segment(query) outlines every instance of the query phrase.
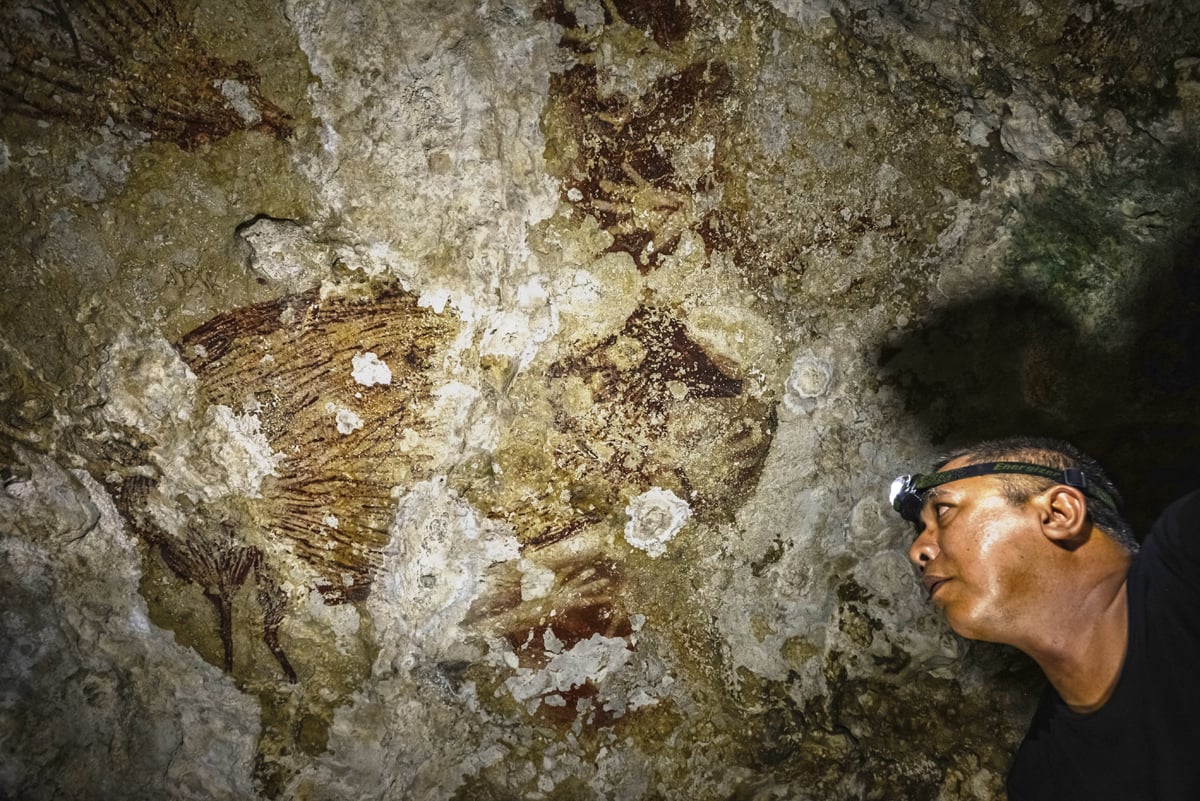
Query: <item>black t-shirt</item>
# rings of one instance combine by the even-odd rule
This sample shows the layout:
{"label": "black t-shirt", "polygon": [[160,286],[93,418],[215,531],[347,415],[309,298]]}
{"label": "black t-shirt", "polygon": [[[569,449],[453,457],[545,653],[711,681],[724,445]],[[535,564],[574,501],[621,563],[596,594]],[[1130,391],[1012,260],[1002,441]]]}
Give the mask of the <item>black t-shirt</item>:
{"label": "black t-shirt", "polygon": [[1200,801],[1200,494],[1199,490],[1172,504],[1154,525],[1128,575],[1128,645],[1120,677],[1111,697],[1101,708],[1089,713],[1072,712],[1051,687],[1043,696],[1027,734],[1016,755],[1008,781],[1009,801]]}

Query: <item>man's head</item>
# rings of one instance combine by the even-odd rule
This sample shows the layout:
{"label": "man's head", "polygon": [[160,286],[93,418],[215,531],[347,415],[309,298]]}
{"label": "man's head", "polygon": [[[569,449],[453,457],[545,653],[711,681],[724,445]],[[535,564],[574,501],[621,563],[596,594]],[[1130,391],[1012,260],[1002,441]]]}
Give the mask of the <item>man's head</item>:
{"label": "man's head", "polygon": [[[1040,466],[1081,476],[1088,514],[1093,524],[1134,555],[1139,550],[1139,544],[1130,526],[1121,513],[1122,497],[1105,471],[1097,461],[1066,441],[1036,437],[1019,436],[983,442],[948,453],[935,464],[935,471],[942,472],[951,461],[961,465],[976,465],[999,462],[1020,463]],[[1056,476],[1052,478],[1014,472],[1001,472],[996,475],[1008,500],[1014,505],[1021,505],[1034,495],[1064,480]]]}
{"label": "man's head", "polygon": [[1078,581],[1085,583],[1093,569],[1101,573],[1128,562],[1138,544],[1117,509],[1121,499],[1111,481],[1096,462],[1065,442],[1022,437],[981,443],[949,454],[937,463],[937,472],[901,484],[896,508],[917,525],[918,536],[908,551],[911,562],[921,571],[923,584],[954,629],[966,637],[1017,643],[1022,630],[1037,625],[1038,617],[1054,612],[1056,604],[1068,599]]}

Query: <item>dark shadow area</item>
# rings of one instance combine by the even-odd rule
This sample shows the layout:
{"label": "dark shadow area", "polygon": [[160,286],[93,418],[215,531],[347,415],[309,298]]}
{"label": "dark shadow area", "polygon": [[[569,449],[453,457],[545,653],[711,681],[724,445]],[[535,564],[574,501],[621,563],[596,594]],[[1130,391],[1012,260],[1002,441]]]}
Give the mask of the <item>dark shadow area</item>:
{"label": "dark shadow area", "polygon": [[940,310],[915,329],[879,347],[878,361],[887,381],[901,391],[907,411],[937,447],[947,450],[987,438],[1018,434],[1035,434],[1067,439],[1095,457],[1107,468],[1126,498],[1126,515],[1141,537],[1169,501],[1200,485],[1200,220],[1195,220],[1178,235],[1167,253],[1147,261],[1148,274],[1138,298],[1130,299],[1124,315],[1128,333],[1108,338],[1103,345],[1081,334],[1068,318],[1033,290],[1007,290]]}

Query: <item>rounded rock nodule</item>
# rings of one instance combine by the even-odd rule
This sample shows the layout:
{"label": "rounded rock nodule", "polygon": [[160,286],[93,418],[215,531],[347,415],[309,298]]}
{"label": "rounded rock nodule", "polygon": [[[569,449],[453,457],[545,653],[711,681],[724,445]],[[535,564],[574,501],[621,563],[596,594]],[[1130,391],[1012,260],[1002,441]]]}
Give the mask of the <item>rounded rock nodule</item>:
{"label": "rounded rock nodule", "polygon": [[691,517],[690,505],[672,492],[658,487],[654,487],[631,500],[626,509],[628,518],[624,531],[625,539],[629,544],[655,558],[665,553],[666,543],[672,539]]}
{"label": "rounded rock nodule", "polygon": [[791,371],[785,385],[784,405],[792,412],[805,413],[813,408],[815,400],[827,394],[832,386],[834,378],[834,366],[830,360],[810,354],[798,356],[793,362]]}

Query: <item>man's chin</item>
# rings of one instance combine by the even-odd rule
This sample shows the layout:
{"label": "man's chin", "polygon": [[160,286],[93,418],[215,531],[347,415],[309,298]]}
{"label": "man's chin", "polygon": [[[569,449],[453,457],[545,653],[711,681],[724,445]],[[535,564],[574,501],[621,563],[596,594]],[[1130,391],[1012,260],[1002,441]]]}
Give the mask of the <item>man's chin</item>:
{"label": "man's chin", "polygon": [[995,631],[994,627],[988,627],[978,620],[969,617],[946,615],[945,620],[955,634],[967,640],[1005,644],[1009,643]]}
{"label": "man's chin", "polygon": [[968,615],[964,615],[960,610],[956,610],[952,605],[944,605],[941,609],[944,619],[953,632],[963,638],[974,640],[982,639],[977,622]]}

